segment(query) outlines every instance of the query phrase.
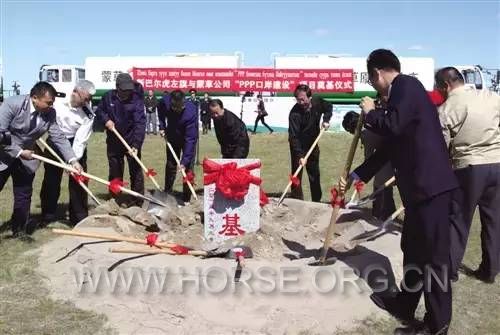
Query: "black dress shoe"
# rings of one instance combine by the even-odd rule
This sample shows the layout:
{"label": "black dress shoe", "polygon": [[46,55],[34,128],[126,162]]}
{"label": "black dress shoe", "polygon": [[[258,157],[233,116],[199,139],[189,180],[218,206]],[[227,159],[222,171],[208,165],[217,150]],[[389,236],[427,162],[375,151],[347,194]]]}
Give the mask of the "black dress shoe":
{"label": "black dress shoe", "polygon": [[485,283],[490,284],[496,283],[495,282],[495,276],[488,274],[484,271],[480,269],[474,270],[471,274],[473,277]]}
{"label": "black dress shoe", "polygon": [[21,241],[30,243],[34,242],[34,240],[31,236],[27,234],[23,231],[15,231],[17,232],[13,232],[13,238],[14,238]]}
{"label": "black dress shoe", "polygon": [[48,224],[57,221],[58,219],[56,214],[43,214],[42,217],[42,222],[47,225]]}
{"label": "black dress shoe", "polygon": [[441,331],[437,333],[432,333],[427,326],[422,323],[421,324],[409,327],[404,327],[396,328],[394,332],[394,335],[444,335],[447,334],[442,332]]}
{"label": "black dress shoe", "polygon": [[38,222],[30,218],[26,224],[25,229],[25,233],[28,235],[32,235],[34,232],[38,227]]}
{"label": "black dress shoe", "polygon": [[453,282],[457,282],[459,280],[459,276],[458,273],[454,273],[456,274],[451,274],[450,277],[450,281]]}
{"label": "black dress shoe", "polygon": [[413,327],[399,327],[394,330],[394,335],[413,335],[417,333]]}
{"label": "black dress shoe", "polygon": [[418,323],[414,316],[409,313],[405,313],[398,304],[396,297],[388,297],[390,296],[384,297],[374,293],[370,295],[370,299],[380,308],[386,311],[401,322],[406,325],[413,325]]}

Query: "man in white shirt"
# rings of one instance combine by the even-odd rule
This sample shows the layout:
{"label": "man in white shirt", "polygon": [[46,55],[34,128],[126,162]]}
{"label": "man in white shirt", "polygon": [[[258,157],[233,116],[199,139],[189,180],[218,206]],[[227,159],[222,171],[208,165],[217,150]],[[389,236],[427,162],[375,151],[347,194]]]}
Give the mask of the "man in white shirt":
{"label": "man in white shirt", "polygon": [[[56,118],[58,126],[71,143],[74,153],[85,171],[87,168],[87,154],[86,149],[88,140],[92,133],[94,115],[90,107],[90,102],[93,94],[95,94],[95,88],[92,82],[85,80],[81,80],[76,85],[69,97],[56,99],[54,106],[56,110]],[[44,177],[40,194],[42,214],[44,222],[48,223],[56,220],[57,205],[60,194],[60,187],[63,170],[48,164],[44,164]],[[69,215],[71,224],[75,225],[83,219],[88,216],[88,197],[86,193],[74,178],[69,177]],[[58,150],[53,147],[49,137],[48,144],[59,154]],[[55,160],[47,151],[46,155]]]}

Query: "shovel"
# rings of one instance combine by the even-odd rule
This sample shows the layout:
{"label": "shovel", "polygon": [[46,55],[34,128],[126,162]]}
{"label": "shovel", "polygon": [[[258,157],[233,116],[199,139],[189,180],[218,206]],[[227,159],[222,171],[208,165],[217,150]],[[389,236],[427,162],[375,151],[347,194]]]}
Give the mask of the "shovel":
{"label": "shovel", "polygon": [[[38,141],[62,164],[65,164],[64,160],[44,141],[41,137]],[[91,198],[98,206],[102,204],[101,203],[85,184],[83,181],[77,181],[77,182],[82,188]]]}
{"label": "shovel", "polygon": [[[238,282],[241,276],[242,268],[245,266],[244,261],[245,258],[253,258],[253,252],[251,248],[247,246],[237,246],[229,249],[217,249],[209,251],[204,251],[190,250],[183,254],[185,255],[198,256],[204,258],[213,258],[217,257],[236,260],[237,264],[234,277],[234,282]],[[150,254],[160,254],[179,255],[179,253],[169,249],[156,249],[152,248],[146,249],[117,248],[110,248],[108,252],[115,253],[140,254],[152,255]]]}
{"label": "shovel", "polygon": [[[52,229],[53,233],[61,235],[66,235],[97,239],[104,240],[112,241],[127,242],[137,244],[149,245],[146,239],[131,238],[129,237],[118,235],[113,235],[94,233],[76,230]],[[159,242],[154,244],[155,247],[160,248],[174,248],[180,245],[179,244]],[[163,250],[161,249],[151,249],[154,250]]]}
{"label": "shovel", "polygon": [[[325,128],[321,128],[320,132],[303,159],[307,160],[311,154],[318,143],[321,137],[324,133],[325,132]],[[278,201],[277,206],[279,207],[283,201],[288,191],[292,185],[292,180],[290,180],[287,185]],[[299,166],[294,173],[292,177],[292,178],[296,178],[302,169],[304,165],[299,164]]]}
{"label": "shovel", "polygon": [[153,183],[155,187],[159,190],[161,190],[161,188],[156,180],[153,175],[157,173],[151,173],[152,170],[148,169],[143,163],[138,156],[136,152],[132,151],[132,149],[130,146],[117,130],[114,127],[110,129],[115,135],[122,143],[125,147],[129,153],[135,160],[139,165],[146,175]]}
{"label": "shovel", "polygon": [[[185,170],[186,169],[181,169],[181,173],[187,184],[195,200],[198,200],[198,198],[194,189],[193,186],[189,180],[187,180],[187,176]],[[166,143],[170,152],[172,155],[177,164],[177,166],[180,166],[180,160],[174,150],[170,143],[167,141]]]}
{"label": "shovel", "polygon": [[364,197],[358,200],[351,199],[347,205],[346,203],[346,208],[351,208],[360,207],[374,201],[379,194],[386,188],[391,185],[395,182],[395,177],[393,176],[388,180],[380,187],[371,194]]}
{"label": "shovel", "polygon": [[390,225],[395,225],[394,221],[398,216],[400,214],[404,211],[404,207],[400,207],[400,208],[396,210],[392,215],[385,220],[379,228],[360,234],[352,238],[349,242],[358,243],[364,242],[366,241],[375,239],[387,233],[389,230]]}
{"label": "shovel", "polygon": [[[327,260],[327,254],[332,242],[332,240],[334,237],[337,221],[339,217],[340,211],[340,204],[337,202],[335,202],[332,212],[329,225],[327,229],[323,247],[321,250],[319,261],[312,263],[308,265],[314,266],[331,264],[335,263],[336,259],[334,258]],[[361,114],[358,120],[355,131],[348,154],[342,175],[343,180],[347,180],[349,175],[354,157],[358,144],[363,123],[363,114]],[[345,195],[340,186],[340,180],[339,183],[339,197],[343,202]]]}
{"label": "shovel", "polygon": [[[241,264],[243,264],[244,258],[253,258],[253,252],[251,248],[247,246],[238,246],[228,249],[217,249],[208,251],[200,250],[189,250],[185,255],[197,256],[204,258],[220,258],[233,259],[237,260]],[[147,254],[162,254],[179,255],[179,253],[174,251],[170,249],[159,248],[145,248],[141,249],[131,248],[110,248],[109,251],[113,253]],[[163,244],[158,243],[159,247]]]}
{"label": "shovel", "polygon": [[[72,173],[79,174],[88,178],[96,181],[102,184],[109,186],[110,182],[90,174],[85,172],[80,173],[72,167],[65,164],[62,164],[52,160],[36,154],[32,154],[32,157],[36,159],[44,162],[51,165],[56,166]],[[162,206],[167,207],[167,205],[151,197],[149,197],[134,191],[126,188],[120,185],[120,191],[141,199],[156,203],[157,204]]]}

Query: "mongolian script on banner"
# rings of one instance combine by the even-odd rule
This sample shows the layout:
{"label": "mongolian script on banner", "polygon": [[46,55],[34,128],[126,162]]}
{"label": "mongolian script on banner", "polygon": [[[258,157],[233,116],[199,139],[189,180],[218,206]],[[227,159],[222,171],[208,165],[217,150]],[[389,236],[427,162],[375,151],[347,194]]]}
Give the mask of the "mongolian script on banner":
{"label": "mongolian script on banner", "polygon": [[309,69],[305,70],[293,69],[275,69],[257,68],[223,69],[179,68],[133,68],[132,73],[133,78],[142,84],[146,90],[172,90],[179,89],[184,90],[193,89],[212,92],[229,91],[239,92],[244,91],[292,92],[298,84],[306,84],[316,92],[354,92],[354,86],[353,69]]}

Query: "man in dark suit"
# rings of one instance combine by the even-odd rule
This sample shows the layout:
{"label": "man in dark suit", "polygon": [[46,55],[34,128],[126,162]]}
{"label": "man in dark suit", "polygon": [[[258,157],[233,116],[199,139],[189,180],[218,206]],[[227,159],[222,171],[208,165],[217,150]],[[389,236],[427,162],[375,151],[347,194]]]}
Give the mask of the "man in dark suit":
{"label": "man in dark suit", "polygon": [[76,169],[82,172],[82,168],[79,163],[69,141],[59,127],[56,121],[56,112],[52,107],[55,99],[58,94],[54,88],[48,82],[38,82],[31,90],[30,95],[24,95],[9,97],[0,107],[0,133],[9,132],[11,137],[11,144],[0,148],[0,192],[10,176],[13,180],[14,206],[11,220],[13,233],[16,236],[25,232],[31,234],[35,225],[28,224],[32,192],[32,184],[39,161],[33,159],[32,155],[36,146],[36,140],[45,133],[49,132],[49,140],[62,155],[64,159]]}
{"label": "man in dark suit", "polygon": [[[372,52],[368,58],[367,65],[370,82],[379,93],[389,97],[386,107],[376,108],[374,100],[367,97],[363,98],[360,105],[365,115],[365,127],[386,139],[384,144],[358,168],[351,175],[351,180],[359,178],[367,183],[378,170],[390,161],[394,169],[397,183],[406,212],[401,241],[401,246],[404,256],[404,277],[400,292],[395,296],[380,296],[372,293],[371,299],[380,307],[400,319],[413,324],[410,328],[398,328],[395,334],[446,334],[451,320],[452,297],[449,273],[450,263],[450,235],[451,193],[458,185],[449,162],[447,148],[442,135],[437,111],[430,99],[423,85],[414,77],[400,74],[400,61],[390,50],[379,49]],[[427,312],[422,325],[413,325],[415,311],[423,291]]]}
{"label": "man in dark suit", "polygon": [[[145,113],[143,88],[141,84],[133,81],[130,74],[122,73],[117,76],[116,83],[116,88],[105,93],[96,111],[96,115],[100,117],[108,131],[106,141],[109,166],[109,180],[117,178],[123,179],[124,167],[124,156],[127,157],[132,190],[142,194],[144,193],[144,178],[142,169],[118,138],[110,129],[115,128],[121,134],[140,159],[141,155],[141,148],[145,138],[146,118]],[[130,204],[141,205],[142,200],[135,200]]]}
{"label": "man in dark suit", "polygon": [[[175,90],[169,95],[162,98],[158,106],[160,135],[165,138],[171,145],[177,156],[180,160],[180,166],[178,166],[167,146],[166,151],[167,158],[165,172],[165,192],[171,192],[175,181],[177,170],[184,170],[188,173],[192,171],[194,162],[196,145],[198,140],[198,113],[197,106],[189,99],[185,99],[184,93],[180,90]],[[191,198],[191,193],[187,184],[183,184],[183,202],[188,203]]]}
{"label": "man in dark suit", "polygon": [[230,111],[225,109],[221,100],[219,99],[213,99],[209,105],[211,115],[214,121],[214,126],[217,139],[221,147],[222,158],[247,158],[249,151],[249,147],[250,143],[246,127],[243,121],[238,118],[235,114]]}
{"label": "man in dark suit", "polygon": [[[306,168],[310,184],[311,196],[313,202],[320,202],[322,197],[320,178],[319,158],[320,154],[319,145],[316,146],[307,160],[304,158],[307,152],[319,134],[321,128],[328,129],[330,120],[332,116],[332,105],[321,97],[316,96],[312,96],[312,92],[308,85],[300,84],[295,88],[294,95],[297,102],[292,108],[289,115],[289,120],[288,137],[290,150],[291,164],[291,173],[293,174],[297,169],[301,165]],[[301,184],[302,180],[302,169],[298,175],[299,184],[291,186],[291,197],[297,199],[303,200],[304,197]]]}

